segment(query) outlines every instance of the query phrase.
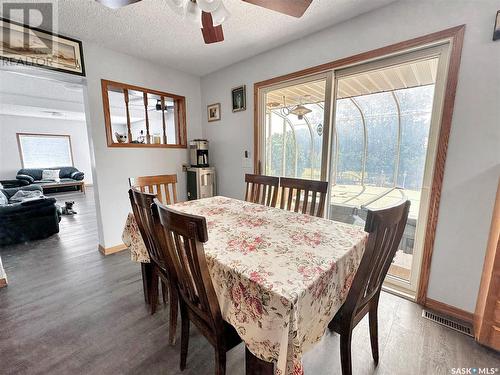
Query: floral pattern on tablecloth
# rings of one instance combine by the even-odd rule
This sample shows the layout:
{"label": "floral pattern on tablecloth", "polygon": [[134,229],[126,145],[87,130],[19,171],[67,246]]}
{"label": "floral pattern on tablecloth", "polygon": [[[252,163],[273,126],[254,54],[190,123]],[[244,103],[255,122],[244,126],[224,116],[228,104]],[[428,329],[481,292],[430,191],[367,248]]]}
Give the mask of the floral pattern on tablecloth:
{"label": "floral pattern on tablecloth", "polygon": [[[321,339],[329,322],[344,302],[363,253],[368,234],[360,227],[223,197],[214,197],[205,199],[180,203],[170,207],[180,211],[206,217],[210,239],[205,245],[206,258],[224,319],[234,326],[251,352],[259,358],[276,363],[275,370],[276,375],[303,374],[302,359],[303,353]],[[138,241],[131,241],[132,247],[137,246],[132,252],[134,260],[147,258],[146,248],[139,249]],[[129,230],[139,234],[127,220]]]}
{"label": "floral pattern on tablecloth", "polygon": [[124,229],[122,235],[122,240],[123,242],[131,252],[131,257],[132,261],[144,263],[149,263],[150,261],[149,255],[147,252],[145,245],[134,217],[133,213],[129,213],[126,221]]}

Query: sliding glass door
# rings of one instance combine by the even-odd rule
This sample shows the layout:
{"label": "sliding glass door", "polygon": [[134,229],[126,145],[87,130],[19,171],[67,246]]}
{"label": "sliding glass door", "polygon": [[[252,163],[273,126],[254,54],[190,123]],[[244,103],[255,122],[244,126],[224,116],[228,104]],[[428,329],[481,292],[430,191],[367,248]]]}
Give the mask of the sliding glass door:
{"label": "sliding glass door", "polygon": [[260,170],[262,174],[329,181],[327,218],[352,224],[364,225],[367,210],[386,208],[409,199],[411,206],[408,222],[398,251],[389,271],[386,285],[410,295],[416,294],[429,205],[430,190],[432,182],[449,54],[449,43],[439,45],[313,76],[305,77],[266,87],[259,91],[260,147]]}
{"label": "sliding glass door", "polygon": [[448,54],[447,44],[336,71],[334,89],[334,124],[332,128],[332,151],[330,175],[329,219],[351,223],[362,223],[368,210],[386,208],[407,200],[411,201],[410,213],[400,246],[390,268],[386,284],[411,295],[416,293],[428,211],[430,186],[432,182],[442,99]]}

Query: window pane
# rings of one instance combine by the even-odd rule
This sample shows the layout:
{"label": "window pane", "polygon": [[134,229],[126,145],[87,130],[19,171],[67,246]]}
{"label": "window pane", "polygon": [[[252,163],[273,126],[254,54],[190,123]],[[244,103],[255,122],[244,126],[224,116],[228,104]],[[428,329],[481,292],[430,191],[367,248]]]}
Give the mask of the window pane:
{"label": "window pane", "polygon": [[283,167],[282,163],[283,159],[283,135],[284,119],[272,112],[267,114],[266,129],[266,175],[281,176]]}
{"label": "window pane", "polygon": [[345,184],[354,185],[361,184],[364,150],[364,135],[362,119],[359,111],[350,99],[342,99],[337,101],[336,112],[336,147],[338,147],[336,184]]}
{"label": "window pane", "polygon": [[132,140],[139,143],[145,143],[146,132],[145,111],[143,92],[139,91],[132,90],[128,90],[129,100],[129,109],[131,126]]}
{"label": "window pane", "polygon": [[325,81],[321,80],[292,85],[268,92],[266,96],[265,153],[265,173],[269,175],[282,176],[319,180],[321,176],[321,169],[323,134],[324,111]]}
{"label": "window pane", "polygon": [[54,167],[73,166],[70,141],[70,137],[65,135],[31,135],[19,134],[19,143],[20,145],[24,168],[47,168]]}
{"label": "window pane", "polygon": [[425,164],[429,133],[434,91],[434,85],[428,85],[414,88],[396,91],[395,93],[400,104],[401,112],[401,122],[402,132],[401,145],[400,164],[398,176],[398,185],[406,189],[417,190],[421,190]]}
{"label": "window pane", "polygon": [[177,122],[175,118],[175,112],[176,114],[175,107],[174,100],[171,98],[164,98],[165,104],[165,115],[167,142],[169,144],[173,144],[180,143],[180,139],[177,133]]}
{"label": "window pane", "polygon": [[127,143],[127,131],[128,133],[127,124],[126,112],[125,99],[123,89],[119,88],[110,87],[108,92],[112,137],[114,142],[120,142],[120,140]]}
{"label": "window pane", "polygon": [[398,133],[398,117],[396,104],[391,93],[384,92],[375,94],[356,97],[356,101],[359,105],[365,117],[367,132],[367,139],[368,143],[365,180],[365,184],[374,186],[389,187],[395,185],[394,176],[396,168]]}

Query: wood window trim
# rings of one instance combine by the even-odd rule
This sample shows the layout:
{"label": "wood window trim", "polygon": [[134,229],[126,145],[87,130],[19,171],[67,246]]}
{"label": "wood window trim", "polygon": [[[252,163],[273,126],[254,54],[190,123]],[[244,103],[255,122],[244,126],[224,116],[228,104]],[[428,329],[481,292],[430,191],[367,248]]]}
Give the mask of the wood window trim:
{"label": "wood window trim", "polygon": [[424,243],[420,276],[416,299],[419,304],[426,305],[431,262],[438,219],[440,197],[442,188],[446,158],[456,92],[465,28],[465,24],[412,39],[333,61],[262,81],[254,84],[254,173],[260,174],[260,162],[259,158],[260,152],[259,101],[259,92],[263,88],[287,81],[323,72],[336,70],[393,54],[403,53],[408,50],[432,44],[444,40],[449,40],[451,44],[450,56],[447,79],[445,85],[444,97],[434,171],[429,203],[429,209],[426,227],[426,234]]}
{"label": "wood window trim", "polygon": [[[105,79],[101,79],[101,83],[104,117],[107,143],[107,147],[128,148],[187,148],[187,135],[186,112],[186,97],[179,95],[138,86]],[[178,137],[178,143],[174,144],[158,144],[136,143],[118,143],[113,140],[108,90],[110,86],[127,90],[139,91],[163,97],[173,98],[175,110],[174,118],[176,130]],[[165,139],[162,135],[162,142]]]}
{"label": "wood window trim", "polygon": [[75,167],[74,166],[74,158],[72,146],[71,137],[69,134],[60,134],[38,133],[33,133],[19,132],[21,133],[16,133],[16,137],[17,141],[18,149],[21,161],[22,168],[26,168],[25,165],[22,149],[21,142],[21,136],[29,136],[50,137],[67,137],[69,142],[70,151],[71,159],[71,166]]}

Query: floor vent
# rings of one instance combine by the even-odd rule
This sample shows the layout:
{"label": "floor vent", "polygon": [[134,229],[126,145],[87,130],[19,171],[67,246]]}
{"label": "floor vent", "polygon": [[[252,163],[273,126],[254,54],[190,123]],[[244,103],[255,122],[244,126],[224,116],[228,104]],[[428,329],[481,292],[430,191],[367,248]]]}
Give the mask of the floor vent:
{"label": "floor vent", "polygon": [[422,312],[422,317],[435,322],[439,324],[472,337],[473,337],[473,332],[471,326],[458,321],[453,319],[424,309]]}

